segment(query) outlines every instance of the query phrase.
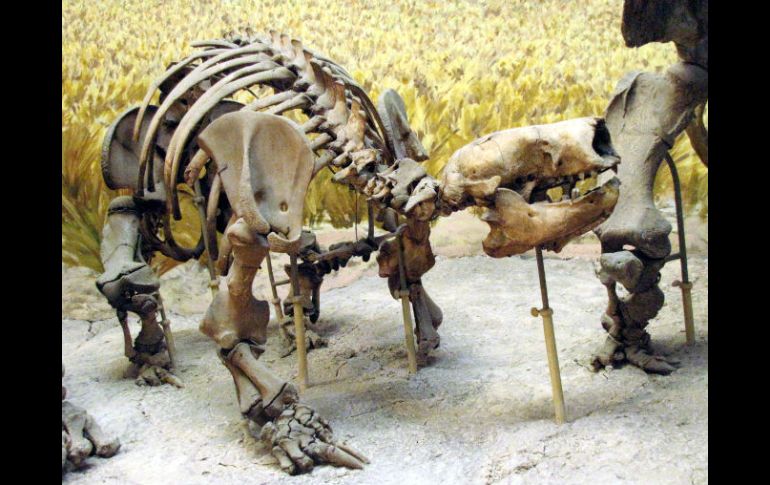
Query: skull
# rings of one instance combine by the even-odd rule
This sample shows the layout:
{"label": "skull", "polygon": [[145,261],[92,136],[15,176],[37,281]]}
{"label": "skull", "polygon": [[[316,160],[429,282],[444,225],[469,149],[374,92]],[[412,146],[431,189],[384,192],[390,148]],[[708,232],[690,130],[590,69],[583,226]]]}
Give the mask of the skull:
{"label": "skull", "polygon": [[[442,204],[453,211],[472,205],[486,207],[483,218],[490,226],[491,232],[484,241],[484,250],[489,256],[500,257],[515,255],[537,246],[558,251],[571,239],[595,227],[608,217],[617,201],[619,182],[616,178],[583,194],[575,187],[578,182],[617,167],[619,158],[612,147],[608,131],[602,118],[581,118],[552,124],[510,129],[488,135],[460,149],[452,156],[443,172],[441,192]],[[547,191],[558,187],[562,189],[564,196],[561,200],[550,200]]]}

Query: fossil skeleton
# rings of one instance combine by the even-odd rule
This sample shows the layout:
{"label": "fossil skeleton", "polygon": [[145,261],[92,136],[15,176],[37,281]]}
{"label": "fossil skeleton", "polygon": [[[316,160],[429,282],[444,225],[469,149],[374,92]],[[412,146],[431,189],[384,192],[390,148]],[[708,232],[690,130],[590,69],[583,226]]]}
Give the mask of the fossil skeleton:
{"label": "fossil skeleton", "polygon": [[[613,148],[607,126],[602,118],[588,118],[497,132],[473,142],[453,155],[437,181],[420,164],[428,156],[409,124],[402,99],[391,89],[383,93],[375,106],[361,86],[338,64],[304,47],[300,41],[271,31],[267,37],[233,35],[193,45],[200,50],[172,65],[150,88],[141,106],[128,110],[114,122],[106,135],[101,166],[108,187],[131,189],[134,195],[115,198],[110,207],[101,245],[105,271],[96,284],[117,312],[125,334],[125,353],[137,370],[138,384],[181,383],[173,374],[173,340],[158,291],[159,281],[146,264],[156,251],[180,261],[199,257],[206,248],[218,274],[218,289],[199,329],[217,344],[219,358],[232,375],[242,415],[262,426],[261,436],[286,472],[300,474],[323,462],[360,469],[367,461],[361,453],[335,439],[327,422],[299,400],[297,389],[258,361],[265,348],[270,305],[253,297],[251,287],[258,270],[271,251],[290,254],[293,292],[284,311],[317,319],[320,311],[318,294],[324,275],[345,266],[352,256],[367,259],[375,252],[380,276],[387,279],[392,296],[412,305],[420,360],[440,344],[437,330],[444,317],[423,286],[420,278],[436,263],[429,242],[431,220],[474,205],[482,207],[491,232],[484,242],[484,251],[494,258],[519,254],[536,246],[559,251],[570,239],[598,226],[610,216],[619,194],[616,178],[583,195],[574,186],[580,180],[616,168],[620,160]],[[302,212],[308,184],[320,170],[332,170],[334,179],[368,198],[370,214],[367,237],[322,249],[311,232],[302,230]],[[200,240],[193,249],[179,246],[171,233],[171,218],[181,218],[177,189],[183,182],[195,188],[204,222]],[[143,327],[132,344],[125,313],[138,313]],[[260,93],[247,105],[232,99],[236,92]],[[547,190],[562,187],[564,200],[550,200]],[[285,115],[301,112],[304,122],[294,122]],[[386,233],[375,235],[375,217]],[[160,91],[159,106],[150,104],[156,91]],[[299,325],[295,338],[303,340],[304,326]],[[218,246],[215,232],[225,235]]]}
{"label": "fossil skeleton", "polygon": [[[627,362],[653,373],[668,374],[675,369],[676,361],[654,353],[646,327],[664,303],[664,295],[658,286],[660,270],[669,259],[671,225],[656,208],[653,201],[653,183],[660,164],[682,130],[687,133],[696,152],[704,164],[708,165],[708,139],[702,116],[708,97],[708,1],[657,1],[626,0],[624,5],[622,31],[627,47],[637,47],[652,42],[675,42],[680,61],[661,74],[634,72],[627,74],[618,84],[604,116],[614,144],[623,161],[619,169],[619,177],[623,184],[615,211],[610,218],[595,230],[602,243],[599,277],[608,290],[609,304],[600,321],[608,334],[605,344],[593,359],[594,368]],[[685,279],[681,284],[686,312],[689,301],[690,283]],[[627,295],[617,295],[618,282],[627,290]],[[685,248],[679,247],[683,258]]]}

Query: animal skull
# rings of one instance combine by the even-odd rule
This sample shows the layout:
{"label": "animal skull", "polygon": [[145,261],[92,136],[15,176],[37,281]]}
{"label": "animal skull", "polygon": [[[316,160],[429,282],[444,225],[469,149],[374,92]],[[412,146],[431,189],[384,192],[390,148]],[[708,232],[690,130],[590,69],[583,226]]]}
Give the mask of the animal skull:
{"label": "animal skull", "polygon": [[[617,200],[619,183],[615,177],[603,185],[581,196],[574,186],[577,182],[616,167],[620,160],[612,148],[609,134],[602,118],[581,118],[550,124],[518,128],[497,132],[475,141],[457,151],[450,159],[442,175],[441,200],[445,210],[458,210],[471,205],[478,205],[486,208],[482,218],[490,225],[491,232],[483,242],[485,252],[492,257],[501,257],[519,254],[535,246],[558,251],[571,239],[595,227],[609,216]],[[565,197],[560,201],[549,201],[545,191],[557,187],[564,189]]]}

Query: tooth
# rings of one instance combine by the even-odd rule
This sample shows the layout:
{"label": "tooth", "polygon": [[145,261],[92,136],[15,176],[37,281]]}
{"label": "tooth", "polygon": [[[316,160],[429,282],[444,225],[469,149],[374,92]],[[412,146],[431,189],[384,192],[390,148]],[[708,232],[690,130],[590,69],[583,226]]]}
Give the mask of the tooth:
{"label": "tooth", "polygon": [[585,173],[582,173],[578,174],[578,179],[582,181],[585,177]]}
{"label": "tooth", "polygon": [[524,186],[521,193],[522,197],[525,201],[529,201],[533,190],[537,184],[536,180],[531,180],[533,181],[528,181]]}
{"label": "tooth", "polygon": [[573,200],[579,197],[580,195],[580,190],[577,188],[573,188],[571,192],[571,197]]}

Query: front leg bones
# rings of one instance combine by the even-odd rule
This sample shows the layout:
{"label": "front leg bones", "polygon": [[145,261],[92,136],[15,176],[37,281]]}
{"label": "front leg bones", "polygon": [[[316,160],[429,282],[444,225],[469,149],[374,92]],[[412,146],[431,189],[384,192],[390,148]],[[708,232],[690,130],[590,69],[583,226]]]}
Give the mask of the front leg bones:
{"label": "front leg bones", "polygon": [[[608,289],[609,303],[601,322],[609,334],[606,344],[592,362],[596,368],[626,360],[649,372],[669,374],[674,368],[668,360],[653,354],[645,327],[663,305],[663,294],[657,286],[658,273],[672,249],[668,238],[672,227],[655,206],[653,196],[654,180],[660,163],[680,133],[688,128],[696,149],[707,164],[707,140],[696,136],[702,108],[708,98],[708,43],[707,2],[636,2],[626,1],[624,7],[622,30],[628,47],[637,47],[653,41],[674,42],[681,61],[673,65],[662,74],[636,72],[627,74],[618,84],[606,111],[606,123],[617,151],[623,159],[618,173],[622,186],[616,209],[609,219],[595,231],[602,243],[600,278]],[[618,297],[615,291],[618,281],[631,293],[625,297]]]}
{"label": "front leg bones", "polygon": [[[142,210],[136,200],[129,196],[119,196],[109,204],[107,222],[103,230],[101,257],[105,270],[96,281],[97,287],[116,311],[124,333],[125,343],[125,354],[132,364],[131,372],[137,374],[137,384],[159,385],[165,381],[181,388],[182,382],[169,371],[173,364],[166,333],[157,318],[161,303],[159,293],[160,281],[143,257],[140,233]],[[132,344],[127,319],[128,312],[136,313],[141,319],[141,330]]]}
{"label": "front leg bones", "polygon": [[[440,345],[440,336],[436,330],[443,321],[443,313],[430,297],[421,282],[421,277],[435,265],[435,258],[429,241],[430,225],[420,214],[434,213],[432,207],[423,210],[423,205],[431,201],[418,204],[399,233],[403,246],[404,267],[408,292],[415,318],[416,332],[418,343],[418,360],[424,363],[429,352]],[[388,285],[392,296],[398,300],[401,289],[397,246],[399,238],[382,243],[377,259],[380,276],[388,278]]]}
{"label": "front leg bones", "polygon": [[[615,365],[627,361],[651,373],[668,374],[675,370],[676,361],[654,354],[650,341],[650,337],[645,328],[663,306],[664,296],[658,285],[661,269],[665,260],[646,257],[641,251],[623,251],[606,253],[601,256],[598,277],[608,290],[608,306],[601,320],[603,328],[608,332],[607,340],[598,353],[593,357],[592,364],[596,370],[609,365]],[[617,290],[618,283],[628,291],[627,295],[619,296]]]}

